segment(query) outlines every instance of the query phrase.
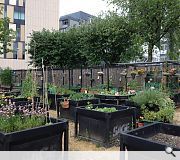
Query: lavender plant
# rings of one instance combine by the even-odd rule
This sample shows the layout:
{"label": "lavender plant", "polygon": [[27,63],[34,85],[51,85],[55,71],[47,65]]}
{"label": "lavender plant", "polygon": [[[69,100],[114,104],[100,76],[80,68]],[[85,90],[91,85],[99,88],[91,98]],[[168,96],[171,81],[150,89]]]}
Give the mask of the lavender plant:
{"label": "lavender plant", "polygon": [[22,130],[36,127],[40,126],[45,125],[46,121],[45,122],[46,116],[46,110],[40,107],[35,110],[33,110],[31,106],[19,106],[17,107],[12,104],[10,105],[2,105],[0,109],[0,131],[6,133],[18,131]]}

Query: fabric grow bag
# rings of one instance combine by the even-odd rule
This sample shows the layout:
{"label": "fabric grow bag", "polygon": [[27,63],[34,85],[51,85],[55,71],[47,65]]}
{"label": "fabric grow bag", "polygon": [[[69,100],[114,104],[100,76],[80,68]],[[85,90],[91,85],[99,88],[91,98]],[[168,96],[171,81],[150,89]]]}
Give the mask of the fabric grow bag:
{"label": "fabric grow bag", "polygon": [[99,99],[95,99],[81,100],[77,101],[71,100],[69,100],[69,108],[63,108],[62,103],[64,100],[65,99],[58,99],[58,104],[60,107],[60,117],[69,119],[73,121],[75,121],[76,113],[76,107],[83,106],[87,105],[88,103],[95,104],[99,104]]}
{"label": "fabric grow bag", "polygon": [[161,133],[169,135],[179,136],[180,138],[180,126],[169,124],[157,122],[154,122],[154,123],[141,127],[125,133],[126,132],[122,132],[120,135],[120,150],[123,151],[126,149],[130,151],[165,151],[165,147],[168,146],[173,148],[173,150],[177,150],[180,151],[180,148],[178,148],[162,143],[148,139],[150,137],[157,134],[157,133]]}
{"label": "fabric grow bag", "polygon": [[110,147],[114,145],[119,145],[119,135],[122,129],[123,130],[128,130],[135,126],[136,124],[136,108],[131,107],[126,107],[114,105],[102,104],[98,104],[100,105],[93,105],[93,108],[99,107],[100,108],[108,107],[109,108],[114,107],[119,111],[108,113],[97,111],[87,109],[83,107],[77,107],[76,117],[75,128],[75,136],[76,136],[90,140],[96,143],[105,147]]}
{"label": "fabric grow bag", "polygon": [[56,122],[56,119],[50,119],[53,124],[37,127],[30,129],[15,132],[9,133],[4,133],[0,132],[0,150],[3,151],[61,151],[63,148],[66,152],[68,149],[68,123],[66,120],[60,119]]}

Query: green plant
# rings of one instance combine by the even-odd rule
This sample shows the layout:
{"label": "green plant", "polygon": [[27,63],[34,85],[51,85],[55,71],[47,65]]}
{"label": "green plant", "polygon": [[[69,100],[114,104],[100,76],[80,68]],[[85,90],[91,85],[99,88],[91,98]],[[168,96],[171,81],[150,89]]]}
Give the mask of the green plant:
{"label": "green plant", "polygon": [[38,96],[37,89],[37,84],[33,79],[32,74],[29,72],[27,72],[26,77],[22,84],[22,88],[21,95],[26,98],[32,97],[31,98],[35,96]]}
{"label": "green plant", "polygon": [[5,105],[0,108],[0,131],[3,132],[8,133],[22,130],[36,127],[41,126],[46,124],[46,116],[45,118],[46,113],[44,109],[40,108],[38,108],[35,112],[34,110],[30,110],[24,107],[16,107],[12,105]]}
{"label": "green plant", "polygon": [[0,81],[2,85],[11,86],[12,86],[12,72],[10,68],[5,68],[7,69],[1,70],[0,75]]}
{"label": "green plant", "polygon": [[80,93],[74,93],[70,95],[69,98],[71,100],[76,100],[74,101],[83,100],[90,99],[94,98],[94,95],[90,94]]}
{"label": "green plant", "polygon": [[101,108],[103,107],[98,107],[94,108],[92,104],[88,102],[88,105],[85,106],[86,109],[91,110],[102,112],[103,112],[109,113],[114,112],[118,110],[114,107],[105,107]]}
{"label": "green plant", "polygon": [[134,96],[130,98],[133,102],[137,103],[140,107],[140,108],[145,120],[153,121],[172,122],[175,110],[175,105],[173,101],[169,98],[168,94],[159,90],[145,90],[143,91],[138,93]]}
{"label": "green plant", "polygon": [[136,90],[136,91],[140,89],[139,82],[138,84],[137,80],[134,79],[132,80],[129,82],[128,82],[127,86],[132,90]]}

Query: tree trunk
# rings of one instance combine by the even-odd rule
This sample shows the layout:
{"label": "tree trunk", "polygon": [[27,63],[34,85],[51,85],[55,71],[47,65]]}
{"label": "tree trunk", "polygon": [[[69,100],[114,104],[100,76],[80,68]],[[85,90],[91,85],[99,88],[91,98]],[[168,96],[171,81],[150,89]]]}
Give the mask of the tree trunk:
{"label": "tree trunk", "polygon": [[174,54],[175,54],[174,47],[174,41],[173,32],[174,31],[170,30],[169,35],[169,53],[170,51],[169,56],[170,60],[171,60],[175,59]]}
{"label": "tree trunk", "polygon": [[154,47],[153,43],[149,43],[148,48],[148,62],[152,62],[153,57],[152,53],[153,55],[152,51],[153,53],[153,47]]}

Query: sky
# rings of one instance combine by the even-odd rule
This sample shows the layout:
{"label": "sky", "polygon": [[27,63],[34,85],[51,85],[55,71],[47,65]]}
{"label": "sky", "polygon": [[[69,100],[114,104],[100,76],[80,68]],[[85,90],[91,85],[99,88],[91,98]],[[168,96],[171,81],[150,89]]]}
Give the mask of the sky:
{"label": "sky", "polygon": [[108,10],[108,9],[112,9],[112,7],[108,6],[109,5],[105,2],[107,1],[97,0],[60,0],[60,16],[61,16],[75,12],[79,11],[83,11],[92,15],[96,16],[104,11],[104,12]]}

